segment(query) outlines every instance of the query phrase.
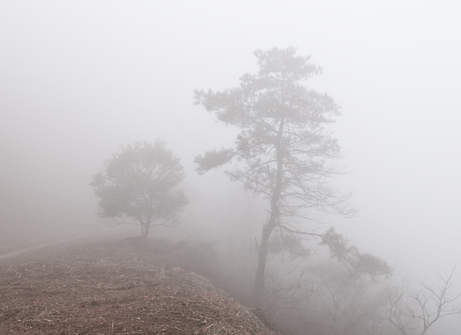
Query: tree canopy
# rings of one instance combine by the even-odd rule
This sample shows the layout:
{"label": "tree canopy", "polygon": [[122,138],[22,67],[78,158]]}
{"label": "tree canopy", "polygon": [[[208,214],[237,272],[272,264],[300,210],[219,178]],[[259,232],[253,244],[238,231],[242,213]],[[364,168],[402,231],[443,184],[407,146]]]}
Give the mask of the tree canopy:
{"label": "tree canopy", "polygon": [[184,177],[183,169],[179,159],[169,150],[165,146],[164,142],[158,140],[153,143],[143,142],[120,146],[120,152],[114,154],[104,162],[105,170],[94,175],[90,184],[93,188],[95,194],[99,199],[99,209],[97,213],[102,217],[113,218],[116,224],[133,224],[141,226],[142,236],[147,237],[151,226],[172,226],[178,223],[178,215],[188,202],[185,196],[178,186]]}
{"label": "tree canopy", "polygon": [[274,48],[267,51],[255,50],[259,71],[255,74],[245,74],[240,79],[240,86],[220,92],[197,90],[195,94],[195,103],[204,107],[215,115],[220,122],[237,127],[240,131],[232,147],[210,151],[196,157],[195,161],[198,165],[198,172],[203,173],[226,164],[231,167],[224,171],[234,180],[242,182],[248,190],[267,198],[270,204],[268,221],[264,224],[259,251],[259,261],[255,284],[255,303],[258,304],[263,288],[264,269],[268,252],[268,242],[275,228],[285,234],[308,233],[294,224],[295,218],[308,218],[313,211],[324,211],[338,213],[347,216],[354,212],[347,204],[348,195],[341,195],[327,182],[328,178],[338,173],[332,160],[340,157],[340,146],[326,126],[334,121],[339,114],[339,107],[329,95],[310,89],[305,82],[313,76],[321,73],[321,68],[310,63],[310,57],[298,56],[294,47],[283,49]]}

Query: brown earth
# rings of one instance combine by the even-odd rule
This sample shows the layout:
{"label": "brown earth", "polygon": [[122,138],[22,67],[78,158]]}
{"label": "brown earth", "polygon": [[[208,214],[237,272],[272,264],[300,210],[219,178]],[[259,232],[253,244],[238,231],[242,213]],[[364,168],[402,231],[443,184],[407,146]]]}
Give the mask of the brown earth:
{"label": "brown earth", "polygon": [[0,334],[259,334],[276,335],[274,331],[270,330],[247,308],[233,299],[223,291],[216,288],[206,278],[184,270],[177,265],[185,265],[184,248],[163,242],[144,241],[134,238],[115,242],[94,242],[66,243],[28,252],[21,255],[0,260]]}

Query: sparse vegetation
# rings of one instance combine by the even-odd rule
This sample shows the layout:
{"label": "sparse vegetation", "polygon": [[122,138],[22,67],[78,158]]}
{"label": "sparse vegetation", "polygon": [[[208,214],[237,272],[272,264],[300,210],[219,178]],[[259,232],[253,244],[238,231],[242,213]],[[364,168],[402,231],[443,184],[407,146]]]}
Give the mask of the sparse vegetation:
{"label": "sparse vegetation", "polygon": [[444,277],[438,275],[439,279],[435,288],[422,282],[418,282],[417,288],[406,284],[388,290],[387,300],[385,306],[387,313],[387,321],[391,324],[398,330],[399,334],[406,335],[422,335],[427,334],[429,330],[443,318],[453,315],[457,315],[461,314],[461,306],[458,301],[461,293],[454,294],[451,290],[453,282],[454,269],[448,276]]}

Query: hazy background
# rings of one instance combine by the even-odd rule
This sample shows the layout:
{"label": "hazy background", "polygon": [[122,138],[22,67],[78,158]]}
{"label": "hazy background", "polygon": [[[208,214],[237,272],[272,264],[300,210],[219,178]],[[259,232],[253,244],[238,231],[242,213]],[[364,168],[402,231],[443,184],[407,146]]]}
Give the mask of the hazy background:
{"label": "hazy background", "polygon": [[103,168],[102,162],[123,143],[160,138],[181,158],[186,170],[186,189],[190,202],[183,228],[200,237],[204,226],[212,239],[220,234],[257,234],[264,218],[249,201],[235,193],[241,188],[215,173],[200,178],[194,173],[193,157],[198,153],[231,143],[235,132],[218,124],[200,107],[193,105],[193,89],[219,89],[237,86],[240,75],[257,70],[253,50],[297,46],[300,55],[312,55],[311,62],[324,67],[323,75],[311,81],[311,87],[329,93],[342,107],[342,114],[333,128],[345,154],[344,165],[354,172],[335,181],[339,188],[352,191],[354,203],[361,209],[359,215],[352,219],[333,218],[332,223],[361,249],[373,252],[401,270],[425,277],[437,272],[447,274],[459,261],[461,250],[460,190],[461,186],[461,6],[455,1],[424,2],[404,0],[380,2],[360,1],[208,1],[38,1],[0,1],[0,240],[37,237],[43,233],[64,236],[75,234],[104,234],[106,226],[94,215],[98,203],[88,184],[92,175]]}

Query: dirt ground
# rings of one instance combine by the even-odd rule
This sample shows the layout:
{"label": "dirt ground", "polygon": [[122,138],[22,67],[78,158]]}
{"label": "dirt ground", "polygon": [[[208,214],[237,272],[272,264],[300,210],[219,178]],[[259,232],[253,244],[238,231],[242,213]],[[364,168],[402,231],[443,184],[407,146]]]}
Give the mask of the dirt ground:
{"label": "dirt ground", "polygon": [[183,255],[184,248],[169,244],[132,238],[118,241],[66,243],[28,252],[21,255],[0,260],[0,334],[259,334],[276,335],[274,331],[269,330],[251,311],[211,284],[207,279],[180,267],[185,264]]}

